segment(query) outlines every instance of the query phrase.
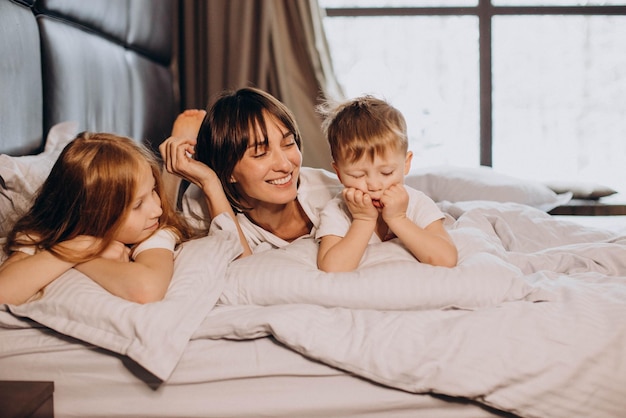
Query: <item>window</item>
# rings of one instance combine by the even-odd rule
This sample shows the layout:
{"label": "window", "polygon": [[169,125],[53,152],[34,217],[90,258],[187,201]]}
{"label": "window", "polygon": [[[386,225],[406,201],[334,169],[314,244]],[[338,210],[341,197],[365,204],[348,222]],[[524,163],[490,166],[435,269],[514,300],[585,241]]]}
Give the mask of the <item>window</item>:
{"label": "window", "polygon": [[324,25],[337,77],[348,97],[369,93],[386,98],[403,112],[407,120],[415,167],[444,164],[463,166],[489,165],[498,171],[519,177],[540,180],[577,180],[602,183],[626,194],[626,0],[587,0],[434,0],[318,0],[326,12]]}

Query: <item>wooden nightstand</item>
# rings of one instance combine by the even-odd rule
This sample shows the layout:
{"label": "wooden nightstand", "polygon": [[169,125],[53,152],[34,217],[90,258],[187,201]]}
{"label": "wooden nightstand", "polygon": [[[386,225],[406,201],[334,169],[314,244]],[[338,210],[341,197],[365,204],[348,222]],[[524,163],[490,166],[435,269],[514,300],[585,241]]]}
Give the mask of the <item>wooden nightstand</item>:
{"label": "wooden nightstand", "polygon": [[585,200],[573,199],[565,205],[556,208],[549,212],[550,214],[557,215],[573,215],[596,216],[609,216],[626,215],[626,201],[622,195],[615,195],[604,198],[601,198],[597,200]]}
{"label": "wooden nightstand", "polygon": [[2,418],[54,418],[53,401],[54,382],[14,381],[0,381],[0,414]]}

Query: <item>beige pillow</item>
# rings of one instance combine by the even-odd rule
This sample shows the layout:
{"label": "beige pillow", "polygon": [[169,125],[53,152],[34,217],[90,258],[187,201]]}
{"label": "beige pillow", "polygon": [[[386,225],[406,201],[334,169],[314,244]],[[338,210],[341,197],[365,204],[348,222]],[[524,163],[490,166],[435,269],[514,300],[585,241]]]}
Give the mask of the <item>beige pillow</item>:
{"label": "beige pillow", "polygon": [[51,127],[46,140],[44,150],[41,154],[15,157],[4,154],[0,154],[0,237],[6,236],[19,216],[26,212],[30,207],[34,196],[49,174],[51,169],[64,147],[75,138],[78,133],[78,124],[74,122],[64,122]]}
{"label": "beige pillow", "polygon": [[417,169],[412,171],[406,178],[406,184],[423,192],[436,202],[448,201],[453,202],[471,201],[476,200],[519,203],[534,207],[546,212],[567,203],[571,198],[571,192],[558,194],[541,182],[518,178],[500,173],[487,166],[473,167],[460,167],[443,165]]}
{"label": "beige pillow", "polygon": [[572,192],[573,196],[572,199],[585,199],[596,200],[602,197],[609,196],[617,193],[617,191],[607,186],[592,182],[572,181],[552,181],[544,183],[557,194],[561,193]]}

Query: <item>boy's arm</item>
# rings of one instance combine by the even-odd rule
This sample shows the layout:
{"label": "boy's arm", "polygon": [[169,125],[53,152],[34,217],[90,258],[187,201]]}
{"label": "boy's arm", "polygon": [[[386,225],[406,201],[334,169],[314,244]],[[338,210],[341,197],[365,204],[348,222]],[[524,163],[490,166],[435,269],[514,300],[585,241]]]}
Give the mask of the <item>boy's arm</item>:
{"label": "boy's arm", "polygon": [[115,295],[133,302],[146,303],[162,300],[166,293],[172,277],[174,264],[174,255],[171,250],[162,248],[152,248],[138,254],[134,262],[115,260],[100,257],[78,265],[74,267],[89,277],[109,292]]}
{"label": "boy's arm", "polygon": [[352,221],[344,237],[333,235],[328,235],[321,238],[318,254],[318,268],[328,272],[351,271],[357,268],[364,254],[370,239],[375,229],[379,211],[373,205],[370,196],[352,188],[345,188],[342,192],[344,201],[352,217]]}
{"label": "boy's arm", "polygon": [[388,225],[390,229],[400,240],[414,256],[420,262],[436,266],[451,267],[456,266],[458,256],[456,247],[448,233],[443,226],[443,220],[436,220],[424,228],[421,228],[405,216],[388,221]]}
{"label": "boy's arm", "polygon": [[390,230],[394,233],[413,255],[420,262],[436,266],[453,267],[457,265],[457,248],[443,225],[443,220],[439,219],[422,228],[407,217],[407,210],[409,202],[409,196],[405,187],[399,183],[386,189],[380,201],[384,204],[382,215]]}
{"label": "boy's arm", "polygon": [[352,222],[349,229],[344,237],[340,237],[333,235],[329,235],[322,237],[320,242],[317,261],[319,269],[328,272],[334,272],[351,271],[357,268],[364,254],[370,239],[375,229],[376,221],[368,221],[357,219]]}

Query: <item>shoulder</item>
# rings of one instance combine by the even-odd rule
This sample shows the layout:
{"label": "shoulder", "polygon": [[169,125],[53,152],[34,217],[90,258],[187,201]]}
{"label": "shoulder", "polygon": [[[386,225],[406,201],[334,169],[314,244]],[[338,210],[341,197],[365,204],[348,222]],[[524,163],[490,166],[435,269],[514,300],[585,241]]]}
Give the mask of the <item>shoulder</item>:
{"label": "shoulder", "polygon": [[335,196],[341,191],[343,187],[335,174],[323,169],[303,167],[300,172],[300,182],[298,190],[298,194],[300,202],[308,200],[312,201],[313,206],[323,205]]}
{"label": "shoulder", "polygon": [[319,168],[305,167],[301,167],[300,172],[300,186],[324,186],[334,188],[332,187],[338,188],[342,186],[337,177],[336,174],[324,169]]}
{"label": "shoulder", "polygon": [[339,181],[335,174],[323,169],[303,167],[300,172],[300,184],[298,190],[298,200],[301,206],[315,227],[319,224],[319,213],[328,203],[332,199],[343,189],[343,185]]}
{"label": "shoulder", "polygon": [[409,198],[418,201],[422,202],[425,201],[430,201],[434,203],[434,201],[427,195],[423,192],[421,191],[406,185],[404,185],[405,188],[409,196]]}
{"label": "shoulder", "polygon": [[166,249],[174,252],[176,246],[179,240],[177,235],[169,228],[161,228],[145,240],[132,249],[131,258],[134,260],[141,252],[152,249]]}

